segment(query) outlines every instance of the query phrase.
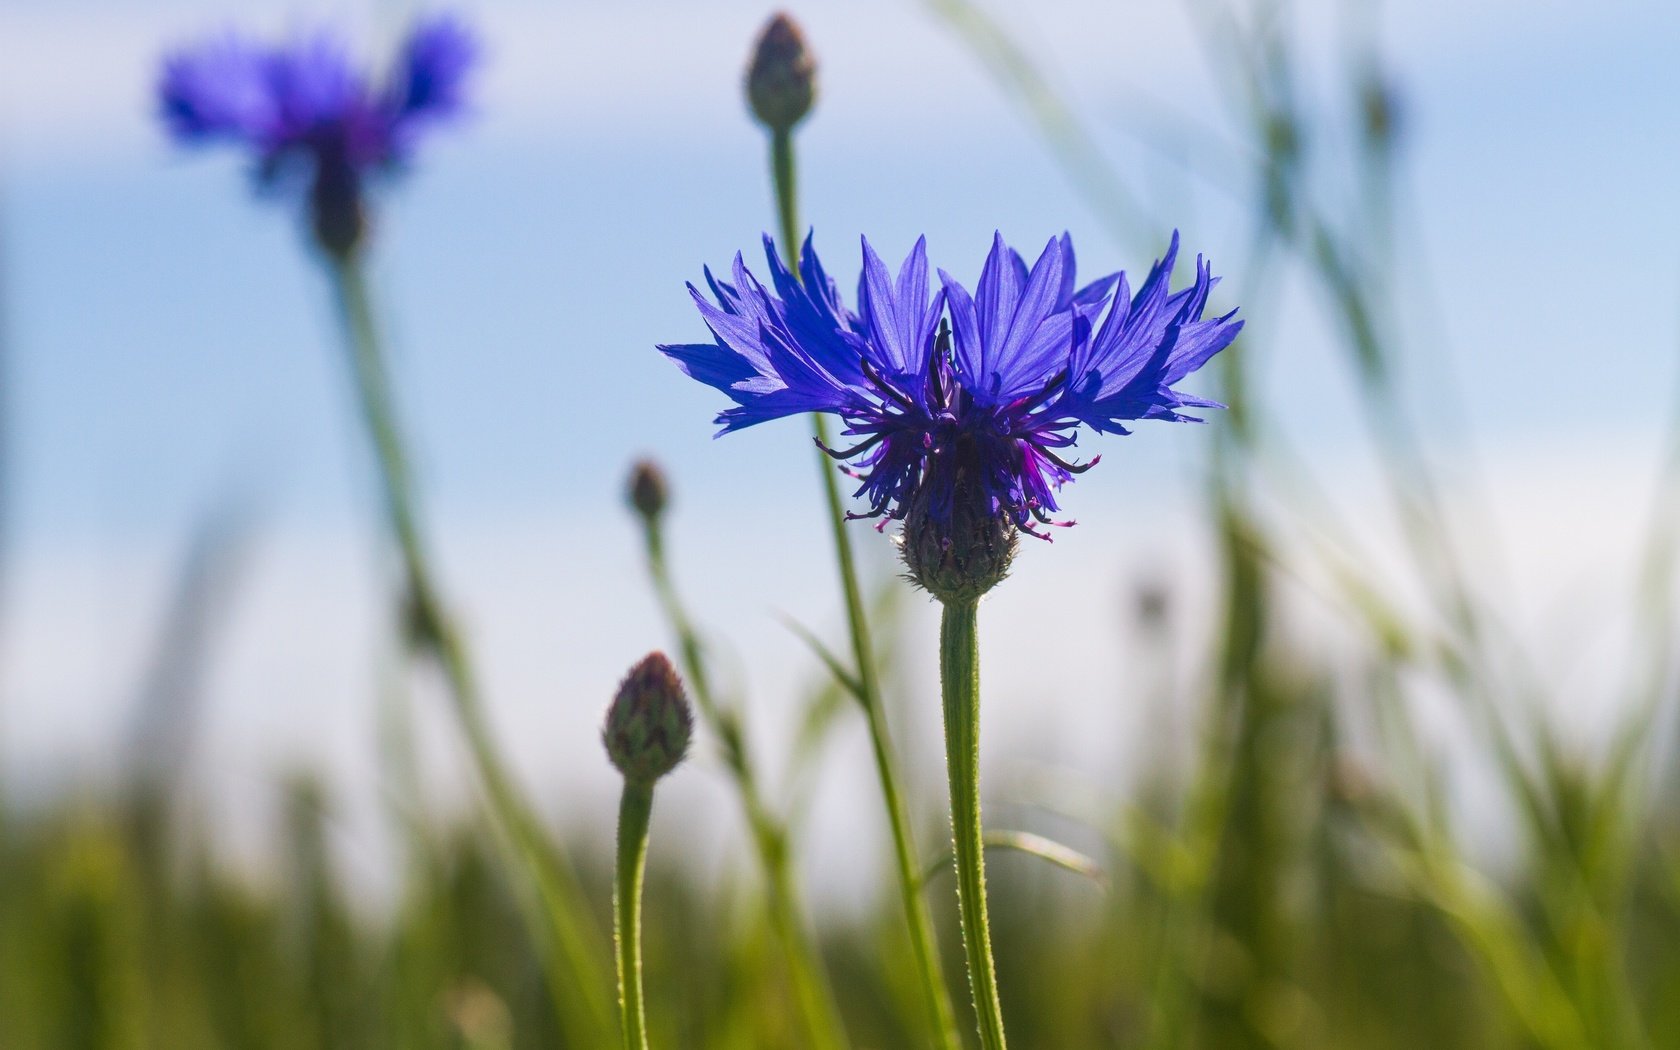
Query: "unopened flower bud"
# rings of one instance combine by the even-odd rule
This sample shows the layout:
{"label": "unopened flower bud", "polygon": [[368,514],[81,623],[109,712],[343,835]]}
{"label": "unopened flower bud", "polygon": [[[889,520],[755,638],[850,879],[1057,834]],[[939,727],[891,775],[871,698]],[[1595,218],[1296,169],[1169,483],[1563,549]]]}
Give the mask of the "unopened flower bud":
{"label": "unopened flower bud", "polygon": [[1147,580],[1138,587],[1135,597],[1135,610],[1139,625],[1148,631],[1159,631],[1167,628],[1171,610],[1171,595],[1166,585],[1158,580]]}
{"label": "unopened flower bud", "polygon": [[1389,83],[1376,74],[1370,74],[1360,86],[1360,103],[1362,130],[1367,140],[1380,146],[1392,145],[1400,129],[1401,112],[1398,94]]}
{"label": "unopened flower bud", "polygon": [[692,736],[692,712],[676,670],[666,656],[656,651],[639,662],[622,682],[606,716],[602,739],[610,759],[628,781],[649,785],[670,772],[684,759]]}
{"label": "unopened flower bud", "polygon": [[1377,793],[1376,786],[1370,773],[1364,766],[1349,756],[1336,756],[1328,771],[1327,793],[1334,802],[1353,808],[1357,808],[1372,799]]}
{"label": "unopened flower bud", "polygon": [[774,132],[788,132],[809,113],[815,98],[815,61],[797,24],[785,13],[777,13],[766,24],[758,39],[746,74],[746,91],[751,108],[758,120]]}
{"label": "unopened flower bud", "polygon": [[669,502],[669,491],[665,473],[657,463],[649,459],[641,459],[632,466],[627,489],[628,504],[643,518],[650,521],[659,518]]}
{"label": "unopened flower bud", "polygon": [[1008,517],[997,513],[981,493],[959,482],[947,513],[941,516],[934,512],[932,493],[937,486],[925,483],[911,501],[900,537],[901,553],[911,580],[945,604],[974,602],[1006,578],[1019,545],[1018,530]]}

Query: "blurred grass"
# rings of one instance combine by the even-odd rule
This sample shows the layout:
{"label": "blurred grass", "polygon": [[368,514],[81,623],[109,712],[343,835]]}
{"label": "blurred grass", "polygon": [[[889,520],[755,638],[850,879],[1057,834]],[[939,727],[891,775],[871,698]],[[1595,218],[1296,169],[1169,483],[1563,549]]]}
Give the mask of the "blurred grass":
{"label": "blurred grass", "polygon": [[[1283,649],[1267,655],[1242,680],[1243,713],[1209,743],[1194,793],[1185,799],[1178,776],[1140,791],[1161,803],[1076,813],[1107,821],[1104,888],[1027,855],[993,857],[997,949],[1007,1017],[1019,1045],[1054,1047],[1665,1047],[1680,1042],[1680,875],[1673,808],[1652,809],[1636,828],[1621,827],[1626,801],[1597,798],[1587,771],[1561,763],[1540,780],[1548,819],[1496,877],[1420,825],[1385,784],[1341,755],[1329,678],[1300,671],[1301,658]],[[277,866],[259,879],[228,866],[186,809],[161,827],[115,798],[67,800],[42,811],[8,811],[0,825],[0,1044],[11,1050],[75,1048],[555,1047],[562,1042],[540,962],[492,843],[471,826],[434,827],[417,839],[391,911],[354,907],[326,842],[332,799],[306,778],[287,784]],[[746,858],[718,892],[656,855],[648,891],[647,970],[655,1045],[719,1048],[801,1045],[779,947]],[[855,1046],[918,1046],[919,1004],[904,995],[914,975],[888,870],[880,871],[874,908],[856,921],[819,915],[816,934]],[[573,843],[606,922],[610,845]],[[938,908],[948,958],[958,958],[950,916]]]}
{"label": "blurred grass", "polygon": [[[1611,745],[1595,750],[1564,736],[1541,713],[1555,698],[1501,627],[1499,606],[1468,574],[1407,397],[1408,354],[1392,319],[1426,307],[1397,290],[1405,242],[1403,100],[1367,19],[1349,17],[1343,95],[1310,108],[1292,5],[1261,1],[1242,9],[1196,0],[1188,5],[1241,143],[1197,142],[1194,155],[1223,157],[1216,184],[1247,198],[1254,232],[1231,299],[1259,320],[1219,365],[1228,414],[1217,421],[1208,502],[1221,588],[1220,621],[1190,681],[1161,676],[1151,700],[1194,726],[1195,745],[1181,763],[1159,758],[1140,781],[1045,792],[1010,830],[1056,838],[1084,825],[1099,881],[1012,849],[991,862],[994,933],[1006,1016],[1017,1047],[1660,1050],[1680,1045],[1680,817],[1676,773],[1658,762],[1675,683],[1673,567],[1680,454],[1665,467],[1637,593],[1641,627]],[[481,822],[415,810],[417,794],[392,812],[406,850],[388,907],[355,900],[327,842],[335,799],[307,777],[286,782],[272,869],[259,876],[234,865],[171,774],[189,743],[209,581],[192,567],[215,553],[213,528],[183,575],[125,782],[25,808],[0,797],[0,1050],[263,1048],[530,1048],[567,1046],[522,894]],[[646,968],[653,1045],[697,1050],[802,1046],[784,944],[751,858],[741,857],[719,885],[677,865],[655,845],[647,893]],[[1342,346],[1423,603],[1374,574],[1360,536],[1337,519],[1255,395],[1254,374],[1282,334],[1264,324],[1283,266],[1313,282]],[[924,1032],[892,871],[882,868],[864,912],[812,916],[815,946],[855,1047],[915,1048]],[[1152,251],[1153,228],[1118,166],[1009,32],[969,0],[929,0],[997,79],[1127,248]],[[1451,698],[1467,736],[1461,743],[1501,787],[1501,834],[1465,825],[1415,701],[1425,691]],[[1295,628],[1284,592],[1308,577],[1331,581],[1322,597],[1356,631],[1348,651],[1327,652]],[[599,926],[609,926],[611,843],[566,841]],[[794,750],[810,757],[851,710],[841,685],[815,687]],[[809,779],[766,790],[790,849],[807,833]],[[1163,648],[1174,633],[1172,592],[1152,584],[1140,641]],[[945,885],[931,892],[946,964],[961,957]],[[398,716],[387,756],[398,783],[417,783]],[[884,667],[905,640],[882,638]],[[890,622],[890,584],[877,622]]]}

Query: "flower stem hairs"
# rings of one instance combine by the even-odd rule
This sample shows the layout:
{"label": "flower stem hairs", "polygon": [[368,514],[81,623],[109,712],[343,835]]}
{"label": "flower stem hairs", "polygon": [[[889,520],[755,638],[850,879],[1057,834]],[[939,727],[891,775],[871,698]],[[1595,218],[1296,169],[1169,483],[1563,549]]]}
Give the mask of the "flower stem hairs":
{"label": "flower stem hairs", "polygon": [[666,656],[656,651],[639,662],[622,682],[607,714],[602,738],[609,758],[624,778],[619,817],[615,890],[616,961],[619,990],[622,1043],[624,1050],[648,1050],[641,959],[641,901],[655,782],[670,773],[685,757],[692,737],[693,715],[676,670]]}

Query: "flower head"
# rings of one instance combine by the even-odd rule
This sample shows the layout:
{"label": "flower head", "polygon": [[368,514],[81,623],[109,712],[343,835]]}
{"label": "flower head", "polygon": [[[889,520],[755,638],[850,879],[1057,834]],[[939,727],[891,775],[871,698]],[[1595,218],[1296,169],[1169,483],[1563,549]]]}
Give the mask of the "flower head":
{"label": "flower head", "polygon": [[1134,295],[1123,272],[1079,286],[1071,238],[1052,238],[1032,265],[996,236],[973,292],[941,269],[938,290],[932,292],[924,240],[919,240],[894,277],[865,238],[856,313],[847,308],[807,239],[797,282],[765,238],[770,285],[760,284],[737,255],[728,283],[705,272],[715,303],[690,286],[714,342],[660,346],[690,375],[722,391],[736,402],[717,417],[726,432],[794,413],[817,410],[840,415],[852,446],[830,451],[860,483],[855,494],[868,508],[857,516],[906,521],[905,556],[920,583],[943,577],[987,588],[1006,572],[1016,528],[1044,539],[1058,509],[1056,490],[1098,461],[1077,462],[1071,453],[1080,426],[1123,435],[1134,419],[1197,420],[1184,410],[1220,406],[1172,388],[1234,339],[1242,322],[1202,316],[1215,278],[1200,258],[1192,285],[1173,293],[1168,286],[1178,251],[1178,235]]}
{"label": "flower head", "polygon": [[260,187],[306,186],[316,238],[333,254],[348,254],[360,241],[366,227],[362,201],[368,179],[395,171],[410,159],[422,130],[461,111],[464,80],[478,53],[474,38],[457,19],[438,17],[416,24],[383,82],[376,83],[354,64],[342,41],[325,31],[301,37],[283,46],[262,45],[230,33],[176,51],[165,57],[158,87],[160,114],[173,139],[183,144],[231,143],[249,150]]}

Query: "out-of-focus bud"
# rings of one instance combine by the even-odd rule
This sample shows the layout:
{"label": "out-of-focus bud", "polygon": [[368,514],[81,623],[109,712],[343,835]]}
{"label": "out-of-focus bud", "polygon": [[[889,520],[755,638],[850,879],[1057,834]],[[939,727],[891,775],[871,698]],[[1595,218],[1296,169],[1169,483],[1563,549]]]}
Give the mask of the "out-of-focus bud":
{"label": "out-of-focus bud", "polygon": [[368,219],[362,196],[361,180],[348,164],[329,164],[320,160],[310,192],[310,216],[312,232],[318,244],[334,259],[349,259],[362,244],[368,230]]}
{"label": "out-of-focus bud", "polygon": [[1275,163],[1288,163],[1297,159],[1301,151],[1302,143],[1299,126],[1287,113],[1274,112],[1265,121],[1265,145],[1268,156]]}
{"label": "out-of-focus bud", "polygon": [[1360,102],[1362,131],[1368,141],[1383,146],[1392,145],[1397,138],[1401,122],[1401,109],[1398,95],[1389,82],[1375,72],[1363,78],[1360,88]]}
{"label": "out-of-focus bud", "polygon": [[453,1026],[468,1046],[511,1046],[512,1019],[507,1006],[488,985],[469,978],[464,980],[449,992],[446,1001],[446,1009]]}
{"label": "out-of-focus bud", "polygon": [[1327,772],[1326,791],[1333,802],[1351,808],[1358,808],[1370,802],[1377,794],[1376,786],[1368,769],[1350,755],[1336,755]]}
{"label": "out-of-focus bud", "polygon": [[1135,593],[1135,612],[1139,626],[1151,632],[1159,632],[1167,628],[1171,612],[1171,594],[1166,584],[1157,578],[1140,583]]}
{"label": "out-of-focus bud", "polygon": [[670,772],[684,759],[692,736],[692,712],[677,672],[665,654],[654,652],[639,662],[622,682],[607,714],[602,738],[610,759],[628,782],[649,785]]}
{"label": "out-of-focus bud", "polygon": [[747,71],[745,86],[749,104],[756,118],[773,132],[788,132],[808,114],[814,102],[816,64],[797,23],[785,13],[777,13],[767,23],[759,36]]}
{"label": "out-of-focus bud", "polygon": [[665,474],[661,467],[651,459],[641,459],[632,466],[626,491],[629,504],[641,517],[651,522],[661,516],[669,502],[669,489]]}

